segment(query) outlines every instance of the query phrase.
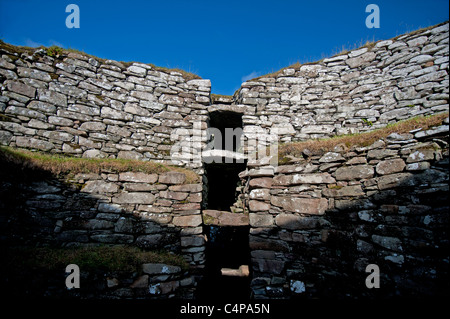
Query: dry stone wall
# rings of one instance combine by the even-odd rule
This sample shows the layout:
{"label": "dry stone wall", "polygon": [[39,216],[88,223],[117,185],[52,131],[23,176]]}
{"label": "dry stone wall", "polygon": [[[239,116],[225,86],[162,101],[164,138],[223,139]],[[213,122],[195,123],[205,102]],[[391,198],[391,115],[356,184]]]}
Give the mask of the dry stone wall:
{"label": "dry stone wall", "polygon": [[[72,177],[43,179],[37,178],[19,183],[5,172],[2,175],[1,208],[3,212],[2,235],[10,245],[53,245],[66,247],[93,244],[106,244],[131,245],[150,250],[165,249],[181,255],[194,267],[204,264],[204,238],[202,234],[200,206],[202,199],[202,184],[185,184],[186,178],[185,174],[180,172],[170,172],[158,174],[149,174],[138,172],[124,172],[120,173],[104,172],[100,174],[94,173],[79,173]],[[10,164],[3,163],[14,171]]]}
{"label": "dry stone wall", "polygon": [[[2,241],[67,245],[87,244],[136,245],[147,249],[164,248],[182,254],[195,270],[203,268],[205,245],[201,208],[205,208],[207,189],[201,154],[208,143],[207,130],[211,112],[241,114],[245,141],[268,135],[267,143],[296,141],[369,131],[412,116],[449,112],[449,90],[448,21],[433,27],[372,44],[313,63],[284,69],[279,72],[243,83],[232,101],[221,98],[211,105],[210,80],[192,79],[184,74],[140,63],[125,63],[97,58],[73,52],[50,58],[44,49],[27,50],[0,43],[0,145],[89,158],[117,158],[171,162],[191,168],[201,175],[203,184],[185,184],[179,173],[155,174],[102,172],[98,174],[77,174],[68,181],[48,176],[29,184],[16,181],[2,182],[3,210],[11,215],[1,215]],[[240,198],[249,214],[253,297],[264,298],[310,296],[364,296],[378,293],[366,289],[364,267],[371,262],[380,266],[385,295],[432,294],[448,289],[448,259],[448,121],[443,126],[429,131],[390,136],[368,147],[340,147],[322,156],[310,156],[298,162],[277,167],[253,161],[241,175],[244,185]],[[178,159],[173,158],[171,151],[176,142],[184,150]],[[165,291],[182,285],[178,272]],[[242,148],[248,152],[250,143]]]}
{"label": "dry stone wall", "polygon": [[137,247],[145,251],[162,251],[182,257],[190,268],[182,271],[180,267],[156,263],[143,264],[137,273],[130,271],[103,271],[101,267],[94,271],[81,269],[83,289],[68,292],[64,285],[65,279],[64,272],[32,269],[24,274],[8,268],[2,281],[11,292],[20,296],[40,297],[95,298],[166,298],[171,297],[192,298],[205,262],[205,238],[203,234],[200,206],[202,201],[202,185],[183,169],[174,170],[158,173],[147,173],[131,171],[118,172],[106,167],[99,172],[55,175],[45,170],[37,170],[15,162],[0,154],[1,165],[0,174],[0,250],[10,250],[14,247],[48,247],[58,248],[120,246]]}
{"label": "dry stone wall", "polygon": [[[281,142],[303,140],[372,130],[403,119],[447,111],[449,91],[448,22],[433,27],[379,42],[313,63],[284,69],[276,73],[243,83],[231,105],[218,104],[209,108],[211,85],[210,80],[190,79],[184,74],[139,63],[124,63],[96,58],[72,52],[55,58],[47,56],[44,49],[26,53],[10,45],[1,45],[0,78],[2,84],[0,102],[0,144],[87,157],[112,157],[171,161],[197,169],[202,166],[201,155],[207,144],[207,129],[210,111],[225,110],[242,114],[244,138],[244,152],[251,150],[249,140],[272,134],[267,143],[272,143],[275,137]],[[179,158],[170,155],[170,151],[176,142],[183,151]]]}
{"label": "dry stone wall", "polygon": [[21,269],[8,269],[3,273],[2,286],[7,291],[10,297],[21,298],[40,298],[44,297],[56,299],[85,299],[107,300],[112,299],[133,299],[158,300],[171,298],[188,299],[193,298],[195,279],[188,271],[183,271],[179,266],[161,263],[145,263],[138,266],[136,271],[115,271],[99,269],[95,270],[80,268],[80,289],[66,289],[64,285],[67,276],[62,266],[60,271],[56,270],[48,270],[36,268],[25,271]]}
{"label": "dry stone wall", "polygon": [[[2,83],[0,101],[1,120],[0,125],[0,144],[5,145],[90,158],[123,158],[145,160],[170,160],[170,149],[176,141],[189,139],[190,135],[171,136],[179,128],[192,129],[196,122],[201,127],[205,128],[207,117],[207,107],[210,103],[210,90],[211,84],[209,80],[191,79],[181,73],[174,71],[156,69],[150,65],[139,63],[126,64],[110,60],[102,60],[73,52],[56,58],[48,56],[44,50],[23,53],[11,46],[0,46],[0,78]],[[190,161],[194,169],[199,167],[199,162]]]}
{"label": "dry stone wall", "polygon": [[449,35],[448,22],[429,29],[400,36],[393,39],[378,42],[313,63],[284,69],[273,75],[268,75],[243,83],[239,91],[235,93],[235,104],[254,109],[243,116],[244,133],[250,137],[260,134],[277,134],[282,142],[305,140],[366,131],[385,126],[389,123],[419,115],[426,115],[449,110],[449,86],[449,58],[448,53]]}
{"label": "dry stone wall", "polygon": [[[289,165],[254,167],[241,174],[246,190],[250,227],[250,244],[253,272],[252,287],[255,298],[279,298],[307,296],[312,298],[329,296],[346,298],[412,296],[444,296],[448,290],[448,268],[449,252],[448,229],[449,160],[448,137],[448,117],[442,126],[425,131],[403,134],[394,133],[366,147],[347,147],[341,144],[321,156],[312,155]],[[377,264],[381,273],[381,289],[371,289],[366,288],[365,280],[368,275],[365,271],[368,264]]]}

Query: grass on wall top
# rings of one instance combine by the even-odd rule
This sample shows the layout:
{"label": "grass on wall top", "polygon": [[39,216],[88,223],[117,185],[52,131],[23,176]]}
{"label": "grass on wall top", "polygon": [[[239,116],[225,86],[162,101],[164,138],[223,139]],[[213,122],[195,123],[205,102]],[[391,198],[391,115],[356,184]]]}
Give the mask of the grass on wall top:
{"label": "grass on wall top", "polygon": [[[42,46],[36,48],[23,46],[17,46],[6,43],[0,40],[0,49],[4,49],[6,51],[19,54],[19,56],[24,53],[30,55],[38,49],[42,49],[46,50],[48,56],[50,56],[53,58],[61,59],[66,56],[70,53],[74,53],[93,58],[103,63],[107,60],[88,54],[83,51],[78,50],[70,48],[66,49],[55,46],[48,47]],[[142,63],[151,66],[154,70],[166,73],[177,72],[181,74],[183,78],[187,81],[194,79],[201,79],[201,77],[196,74],[177,68],[169,68],[157,66],[153,64],[149,63]],[[122,63],[126,68],[135,62],[131,62],[117,61]],[[12,57],[13,59],[17,59],[19,57]]]}
{"label": "grass on wall top", "polygon": [[[383,39],[375,41],[376,40],[365,40],[365,41],[361,39],[360,41],[351,45],[342,45],[340,48],[334,49],[334,53],[330,56],[325,56],[322,54],[323,58],[320,60],[302,63],[298,61],[297,62],[286,67],[284,67],[279,70],[275,70],[270,73],[256,77],[252,79],[248,80],[248,82],[258,81],[262,78],[276,78],[283,74],[284,70],[288,69],[292,69],[299,70],[301,66],[306,65],[312,65],[317,64],[323,61],[323,59],[336,57],[341,55],[349,53],[351,51],[366,48],[369,50],[372,50],[378,42],[384,41]],[[399,35],[390,40],[396,41],[400,37],[406,35],[413,36],[434,28],[441,26],[449,22],[448,20],[441,23],[434,25],[426,27]]]}
{"label": "grass on wall top", "polygon": [[56,176],[65,175],[74,175],[78,173],[93,173],[110,172],[114,173],[127,172],[141,172],[151,174],[160,174],[171,171],[183,172],[186,176],[185,184],[190,184],[199,182],[199,176],[193,171],[179,167],[166,165],[150,161],[144,161],[125,159],[98,159],[78,158],[60,155],[55,155],[39,152],[34,152],[10,147],[0,146],[0,161],[4,161],[26,169],[46,171]]}
{"label": "grass on wall top", "polygon": [[449,112],[426,116],[420,116],[388,125],[386,127],[363,133],[339,136],[323,139],[310,140],[302,142],[295,142],[283,144],[279,148],[279,164],[289,161],[288,157],[302,157],[303,150],[307,149],[313,154],[322,155],[330,151],[336,146],[340,144],[343,144],[348,147],[361,147],[368,146],[381,139],[385,138],[393,133],[404,134],[416,129],[422,128],[422,130],[426,130],[432,127],[441,125],[444,119],[449,117]]}

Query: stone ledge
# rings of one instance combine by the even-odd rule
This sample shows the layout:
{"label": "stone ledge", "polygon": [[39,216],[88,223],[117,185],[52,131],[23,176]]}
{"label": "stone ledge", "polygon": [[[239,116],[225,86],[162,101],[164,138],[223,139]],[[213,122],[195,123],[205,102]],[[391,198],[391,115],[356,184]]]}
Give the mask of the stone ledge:
{"label": "stone ledge", "polygon": [[248,214],[234,213],[224,211],[214,210],[203,210],[202,214],[203,218],[204,225],[228,226],[249,226],[249,218]]}

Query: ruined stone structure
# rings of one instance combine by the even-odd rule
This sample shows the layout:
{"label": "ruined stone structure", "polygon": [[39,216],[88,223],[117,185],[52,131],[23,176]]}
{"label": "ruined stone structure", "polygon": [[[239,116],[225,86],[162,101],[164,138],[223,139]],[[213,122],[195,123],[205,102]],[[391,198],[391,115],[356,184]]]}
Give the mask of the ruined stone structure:
{"label": "ruined stone structure", "polygon": [[365,288],[366,266],[374,263],[381,269],[384,294],[380,290],[379,295],[386,297],[431,295],[444,293],[448,287],[448,230],[448,143],[448,133],[448,117],[446,124],[434,130],[401,135],[395,133],[367,147],[348,147],[341,145],[321,156],[311,156],[294,164],[279,166],[272,171],[257,167],[241,175],[244,179],[249,200],[250,246],[254,272],[252,286],[255,297],[282,297],[289,291],[293,295],[304,292],[309,296],[369,296],[376,293]]}
{"label": "ruined stone structure", "polygon": [[[19,240],[67,246],[78,244],[128,244],[150,249],[165,248],[184,256],[192,268],[192,274],[168,285],[164,295],[175,295],[178,288],[194,289],[208,266],[207,238],[211,239],[215,227],[245,227],[249,239],[246,243],[251,282],[248,294],[255,298],[270,298],[338,296],[348,297],[443,294],[448,285],[448,119],[437,128],[400,135],[393,134],[366,147],[340,146],[324,155],[308,154],[280,166],[275,158],[252,158],[257,147],[370,131],[409,118],[448,112],[449,86],[448,27],[446,23],[375,43],[310,64],[288,67],[276,73],[245,82],[233,97],[211,98],[211,82],[184,73],[139,63],[122,63],[71,52],[51,58],[43,49],[33,51],[2,44],[0,48],[0,78],[2,83],[0,101],[0,145],[85,158],[112,158],[159,162],[193,170],[198,176],[197,181],[186,183],[186,174],[175,171],[158,174],[102,171],[98,174],[79,174],[69,179],[56,177],[15,186],[13,180],[1,184],[3,195],[19,189],[23,200],[15,206],[10,201],[0,205],[0,209],[21,212],[34,217],[26,221],[35,232]],[[378,264],[385,290],[368,290],[364,284],[367,264]],[[236,142],[228,148],[211,149],[228,127],[236,130]],[[18,220],[4,213],[2,229],[19,229]],[[5,232],[4,240],[15,240],[14,232]],[[217,128],[215,137],[208,128]]]}

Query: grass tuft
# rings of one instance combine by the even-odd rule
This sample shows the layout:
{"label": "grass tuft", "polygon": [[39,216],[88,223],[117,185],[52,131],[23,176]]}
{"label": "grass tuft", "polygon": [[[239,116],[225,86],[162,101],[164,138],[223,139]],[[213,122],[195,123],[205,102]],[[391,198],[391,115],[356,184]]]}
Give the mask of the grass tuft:
{"label": "grass tuft", "polygon": [[52,47],[47,48],[47,55],[51,57],[58,57],[63,54],[63,49],[61,47],[55,46],[50,46]]}
{"label": "grass tuft", "polygon": [[448,112],[439,114],[428,116],[420,116],[388,125],[386,127],[369,132],[357,134],[340,136],[330,138],[304,141],[305,142],[295,142],[282,145],[279,148],[279,164],[282,165],[289,161],[287,156],[301,157],[304,150],[308,149],[312,154],[321,155],[332,150],[336,145],[343,144],[348,147],[357,146],[368,146],[380,139],[384,138],[393,133],[408,133],[409,131],[421,128],[425,130],[442,124],[443,120],[449,116]]}
{"label": "grass tuft", "polygon": [[92,173],[111,172],[115,173],[126,172],[141,172],[151,174],[160,174],[171,171],[176,171],[186,174],[186,184],[197,183],[200,177],[193,171],[179,167],[161,164],[150,161],[142,161],[126,159],[97,159],[77,158],[59,155],[52,155],[44,153],[25,150],[2,146],[0,149],[0,160],[11,163],[24,169],[41,170],[49,172],[56,176],[67,175],[74,175],[78,173]]}
{"label": "grass tuft", "polygon": [[50,270],[55,270],[63,268],[70,264],[76,264],[82,269],[88,271],[100,270],[113,271],[135,272],[140,270],[140,265],[146,263],[162,263],[181,267],[183,270],[187,270],[189,266],[182,256],[172,254],[166,251],[145,251],[137,247],[125,246],[83,246],[85,247],[67,248],[37,247],[11,247],[6,250],[5,262],[12,267],[22,269],[36,268]]}

